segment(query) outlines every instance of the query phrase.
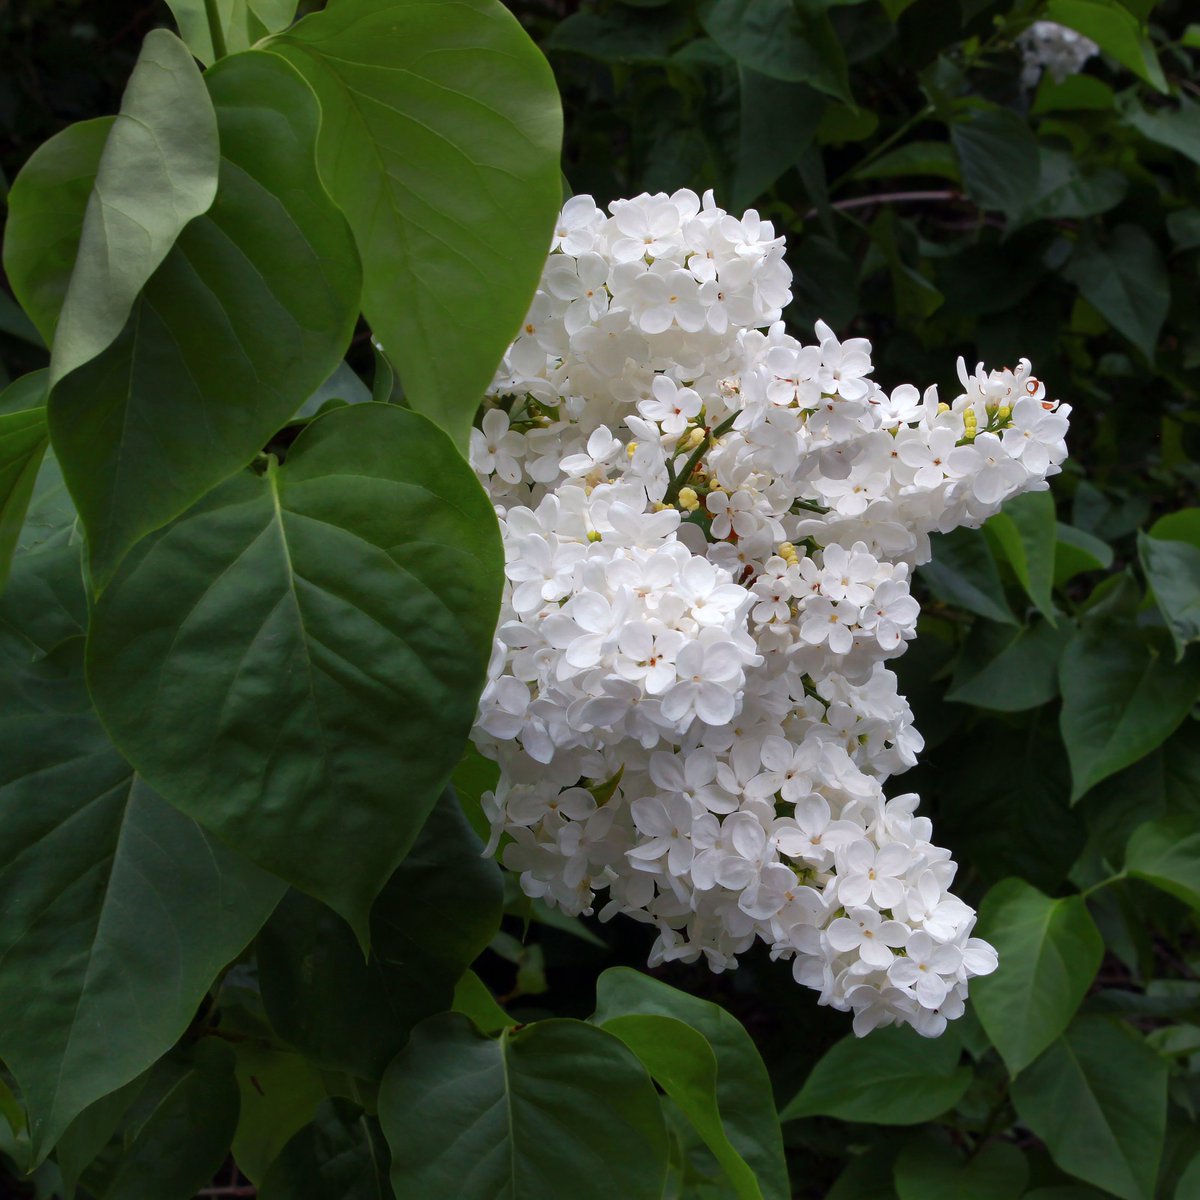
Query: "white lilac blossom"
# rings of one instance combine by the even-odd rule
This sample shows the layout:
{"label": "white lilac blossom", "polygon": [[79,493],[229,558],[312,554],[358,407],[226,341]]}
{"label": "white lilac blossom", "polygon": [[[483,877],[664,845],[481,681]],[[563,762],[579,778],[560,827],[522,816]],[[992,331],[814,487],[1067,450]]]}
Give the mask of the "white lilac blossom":
{"label": "white lilac blossom", "polygon": [[979,524],[1016,492],[1043,489],[1064,458],[1069,407],[1049,401],[1025,359],[1013,370],[959,369],[962,391],[950,404],[906,384],[887,394],[873,378],[870,344],[818,324],[813,345],[785,333],[780,312],[791,296],[782,238],[753,211],[738,219],[688,191],[615,202],[607,215],[585,196],[566,204],[531,313],[504,360],[471,443],[471,459],[500,516],[507,561],[502,613],[473,738],[501,768],[499,787],[483,797],[496,848],[528,894],[572,913],[626,914],[656,929],[650,963],[701,959],[720,972],[759,939],[828,1005],[853,1012],[855,1032],[901,1021],[932,1037],[962,1012],[969,978],[996,969],[995,951],[971,934],[976,914],[950,891],[956,868],[911,794],[887,797],[884,782],[913,765],[923,744],[888,663],[915,635],[918,606],[908,590],[912,568],[930,558],[930,533]]}
{"label": "white lilac blossom", "polygon": [[1044,71],[1049,71],[1055,82],[1060,83],[1069,76],[1079,73],[1087,62],[1099,53],[1099,46],[1089,38],[1066,26],[1050,21],[1035,22],[1018,37],[1018,46],[1022,55],[1021,85],[1027,89],[1036,87]]}

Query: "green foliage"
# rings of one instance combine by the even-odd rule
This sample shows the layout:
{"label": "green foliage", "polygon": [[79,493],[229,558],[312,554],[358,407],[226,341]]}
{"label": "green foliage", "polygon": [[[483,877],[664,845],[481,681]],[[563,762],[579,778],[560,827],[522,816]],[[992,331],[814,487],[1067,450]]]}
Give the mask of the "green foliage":
{"label": "green foliage", "polygon": [[[265,1200],[557,1200],[558,1196],[682,1200],[1189,1200],[1200,1193],[1200,507],[1200,102],[1200,35],[1183,0],[586,0],[578,5],[492,0],[175,0],[137,14],[90,0],[35,0],[0,13],[5,278],[0,300],[0,1193],[51,1200],[189,1200],[232,1161]],[[927,748],[902,788],[920,792],[1002,965],[974,983],[966,1014],[933,1042],[890,1027],[857,1039],[762,952],[723,977],[677,962],[646,975],[643,929],[574,918],[521,894],[514,872],[481,855],[495,768],[465,747],[493,637],[503,564],[494,515],[462,457],[481,393],[529,307],[566,175],[568,188],[601,200],[687,186],[774,222],[796,274],[788,325],[873,338],[878,377],[954,386],[953,362],[1032,360],[1050,395],[1072,403],[1071,457],[1049,492],[1021,496],[981,528],[937,536],[913,586],[924,606],[920,640],[895,664]],[[1019,37],[1037,19],[1063,22],[1101,47],[1080,73],[1023,84]]]}

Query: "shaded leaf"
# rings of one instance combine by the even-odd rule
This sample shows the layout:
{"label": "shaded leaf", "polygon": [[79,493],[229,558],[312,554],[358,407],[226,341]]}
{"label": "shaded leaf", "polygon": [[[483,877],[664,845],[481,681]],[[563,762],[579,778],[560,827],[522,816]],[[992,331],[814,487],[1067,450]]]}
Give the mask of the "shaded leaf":
{"label": "shaded leaf", "polygon": [[481,857],[482,843],[469,828],[452,792],[447,790],[424,825],[412,849],[383,888],[371,911],[371,956],[366,962],[350,927],[333,912],[306,896],[291,892],[258,938],[258,957],[263,998],[273,1028],[324,1067],[346,1070],[363,1078],[378,1079],[418,1021],[450,1007],[459,978],[499,929],[503,892],[498,865]]}
{"label": "shaded leaf", "polygon": [[52,441],[88,532],[92,575],[102,588],[134,541],[167,522],[248,462],[340,361],[358,311],[358,273],[351,233],[320,184],[313,157],[319,114],[315,100],[299,75],[275,56],[250,51],[225,60],[204,76],[218,115],[221,139],[221,195],[209,213],[189,224],[136,303],[129,321],[112,347],[54,387],[48,407]]}
{"label": "shaded leaf", "polygon": [[959,161],[963,182],[968,194],[983,208],[1001,211],[1010,217],[1016,217],[1036,193],[1039,179],[1038,145],[1026,121],[1012,111],[992,105],[982,108],[971,108],[950,126],[951,140]]}
{"label": "shaded leaf", "polygon": [[995,1141],[982,1145],[976,1153],[968,1157],[942,1137],[927,1135],[915,1139],[902,1150],[895,1164],[895,1184],[900,1200],[966,1200],[1013,1200],[1022,1195],[1029,1175],[1029,1165],[1023,1153],[1009,1142]]}
{"label": "shaded leaf", "polygon": [[392,1154],[391,1180],[396,1194],[430,1200],[536,1200],[569,1195],[580,1200],[660,1200],[666,1173],[667,1141],[660,1105],[651,1080],[636,1058],[617,1038],[592,1025],[570,1020],[547,1020],[502,1033],[498,1040],[482,1036],[459,1014],[445,1014],[422,1022],[387,1071],[379,1095],[380,1120]]}
{"label": "shaded leaf", "polygon": [[1049,0],[1046,9],[1046,19],[1068,26],[1096,42],[1103,51],[1161,92],[1166,93],[1168,88],[1158,57],[1141,21],[1116,0]]}
{"label": "shaded leaf", "polygon": [[1016,878],[1003,881],[989,891],[980,908],[979,933],[996,947],[1002,966],[995,973],[972,982],[972,997],[978,1018],[1014,1078],[1065,1030],[1086,993],[1103,957],[1104,944],[1081,896],[1051,899],[1024,881]]}
{"label": "shaded leaf", "polygon": [[1055,623],[1055,610],[1051,594],[1053,579],[1057,534],[1054,499],[1048,490],[1017,495],[1005,503],[1002,509],[988,520],[985,527],[1000,549],[1030,599],[1051,624]]}
{"label": "shaded leaf", "polygon": [[1196,909],[1200,909],[1200,817],[1196,814],[1182,814],[1158,819],[1138,826],[1126,848],[1125,871],[1129,874],[1146,880]]}
{"label": "shaded leaf", "polygon": [[1176,646],[1176,662],[1182,661],[1188,645],[1200,639],[1200,547],[1183,540],[1168,540],[1138,532],[1138,553],[1148,582]]}
{"label": "shaded leaf", "polygon": [[[46,374],[44,370],[18,380],[0,394],[0,591],[4,589],[13,552],[18,542],[48,442],[44,407]],[[21,404],[30,403],[30,407],[12,411],[7,410],[15,392]]]}
{"label": "shaded leaf", "polygon": [[881,1029],[864,1038],[849,1036],[836,1043],[814,1066],[801,1090],[782,1111],[781,1120],[820,1115],[842,1120],[887,1125],[921,1124],[949,1110],[961,1099],[973,1079],[970,1066],[959,1066],[962,1046],[954,1031],[932,1040],[923,1038],[910,1028],[895,1026]]}
{"label": "shaded leaf", "polygon": [[975,621],[956,663],[952,685],[946,695],[948,701],[1004,712],[1024,711],[1045,704],[1058,694],[1058,662],[1074,630],[1067,625],[1056,628],[1045,621],[1035,621],[1031,625],[1019,628],[986,621]]}
{"label": "shaded leaf", "polygon": [[88,677],[100,715],[130,758],[174,803],[258,862],[331,905],[368,941],[368,907],[415,839],[461,754],[483,682],[498,610],[502,560],[495,514],[471,471],[445,435],[423,417],[396,407],[368,403],[342,407],[311,422],[292,446],[286,465],[231,478],[171,525],[137,545],[95,607],[89,641]]}
{"label": "shaded leaf", "polygon": [[1057,1165],[1069,1173],[1125,1200],[1152,1200],[1166,1126],[1167,1065],[1132,1028],[1106,1017],[1081,1017],[1012,1086],[1012,1098],[1021,1119],[1046,1146]]}
{"label": "shaded leaf", "polygon": [[985,536],[981,531],[962,528],[936,538],[933,544],[934,560],[918,568],[919,577],[940,600],[966,609],[990,620],[1015,625],[1019,624],[1008,604],[996,565]]}

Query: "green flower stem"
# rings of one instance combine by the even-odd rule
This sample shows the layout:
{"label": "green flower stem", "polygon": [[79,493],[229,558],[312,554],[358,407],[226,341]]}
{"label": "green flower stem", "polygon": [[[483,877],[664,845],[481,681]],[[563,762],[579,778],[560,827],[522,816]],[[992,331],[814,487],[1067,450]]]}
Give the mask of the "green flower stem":
{"label": "green flower stem", "polygon": [[227,48],[222,27],[218,6],[218,0],[205,0],[205,9],[214,51],[214,60],[219,60],[227,55]]}

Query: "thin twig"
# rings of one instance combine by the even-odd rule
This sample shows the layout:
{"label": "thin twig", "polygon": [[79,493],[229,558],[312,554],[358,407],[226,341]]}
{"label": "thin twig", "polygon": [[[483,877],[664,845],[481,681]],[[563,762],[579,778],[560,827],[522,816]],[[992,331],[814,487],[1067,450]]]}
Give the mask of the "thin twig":
{"label": "thin twig", "polygon": [[[963,193],[956,189],[934,189],[890,192],[858,197],[832,202],[830,208],[837,210],[847,210],[883,204],[917,202],[948,202],[971,203]],[[806,221],[818,215],[818,209],[812,208],[805,215]]]}

